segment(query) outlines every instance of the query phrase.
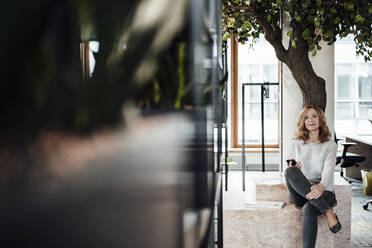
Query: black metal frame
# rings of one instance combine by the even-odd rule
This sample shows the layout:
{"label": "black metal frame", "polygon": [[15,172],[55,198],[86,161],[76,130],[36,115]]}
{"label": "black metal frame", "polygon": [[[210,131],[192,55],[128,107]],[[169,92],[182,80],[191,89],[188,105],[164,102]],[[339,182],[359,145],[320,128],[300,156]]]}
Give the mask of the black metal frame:
{"label": "black metal frame", "polygon": [[243,83],[242,86],[242,183],[243,191],[245,191],[245,173],[246,169],[245,158],[245,87],[248,86],[260,86],[261,88],[261,139],[262,159],[262,172],[265,172],[265,154],[264,133],[264,98],[265,94],[267,91],[266,87],[274,85],[278,85],[279,87],[279,82],[265,82],[263,83]]}
{"label": "black metal frame", "polygon": [[[220,161],[222,153],[222,124],[223,120],[222,111],[223,107],[222,102],[222,90],[220,86],[223,76],[223,68],[219,64],[222,53],[222,30],[221,23],[222,17],[221,0],[190,0],[190,38],[191,40],[189,49],[191,61],[190,75],[194,86],[193,97],[194,109],[202,109],[206,111],[201,114],[205,121],[205,125],[196,124],[198,130],[196,132],[202,134],[206,142],[202,149],[207,148],[203,153],[202,157],[206,157],[205,164],[199,163],[200,170],[197,178],[197,182],[200,193],[198,199],[204,203],[198,207],[209,208],[211,215],[206,234],[203,238],[200,247],[215,247],[216,243],[219,248],[223,246],[222,185],[221,166]],[[206,85],[211,89],[211,102],[206,101],[204,89]],[[214,127],[217,127],[217,140],[211,141],[209,136],[213,137]],[[217,142],[217,152],[210,151],[212,147],[210,142]],[[211,109],[213,113],[213,119],[207,117]],[[217,214],[217,233],[215,229],[215,214]],[[210,173],[214,176],[209,177]]]}
{"label": "black metal frame", "polygon": [[225,106],[223,113],[224,114],[224,118],[225,138],[225,153],[224,151],[225,157],[224,165],[225,171],[225,191],[229,190],[228,189],[228,170],[229,170],[227,162],[228,156],[228,127],[227,123],[228,115],[228,87],[227,82],[228,84],[227,76],[228,78],[227,63],[227,43],[226,40],[223,44],[223,51],[224,49],[223,58],[223,65],[224,77],[223,77],[225,81],[224,84],[224,93],[225,91],[224,98],[223,97]]}

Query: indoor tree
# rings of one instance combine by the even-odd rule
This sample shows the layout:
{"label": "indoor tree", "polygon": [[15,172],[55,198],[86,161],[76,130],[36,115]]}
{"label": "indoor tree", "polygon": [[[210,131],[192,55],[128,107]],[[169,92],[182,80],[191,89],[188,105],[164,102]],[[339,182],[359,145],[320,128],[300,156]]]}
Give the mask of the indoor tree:
{"label": "indoor tree", "polygon": [[[223,14],[223,28],[225,40],[234,35],[242,45],[248,41],[253,41],[263,34],[268,42],[272,45],[279,60],[287,65],[297,83],[303,95],[303,105],[316,105],[325,110],[326,102],[325,80],[316,74],[310,61],[309,54],[315,56],[320,49],[322,40],[328,45],[332,45],[337,39],[351,36],[355,42],[357,55],[363,56],[365,61],[370,61],[372,54],[372,2],[367,0],[299,0],[295,1],[289,0],[222,0]],[[290,38],[287,47],[283,42],[283,27],[282,22],[284,16],[289,18],[289,26],[286,35]]]}

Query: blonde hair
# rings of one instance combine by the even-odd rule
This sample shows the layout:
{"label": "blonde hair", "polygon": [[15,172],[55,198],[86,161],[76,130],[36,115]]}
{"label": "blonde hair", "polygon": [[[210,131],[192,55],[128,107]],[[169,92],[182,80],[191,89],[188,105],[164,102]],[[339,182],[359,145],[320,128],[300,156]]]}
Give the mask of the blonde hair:
{"label": "blonde hair", "polygon": [[330,140],[331,134],[328,127],[326,123],[326,119],[323,110],[320,108],[312,105],[308,105],[303,108],[300,113],[297,122],[297,130],[295,134],[295,139],[304,141],[308,140],[309,136],[309,131],[306,129],[305,124],[305,117],[308,111],[308,110],[313,109],[316,111],[319,118],[319,138],[321,143],[323,143],[329,140]]}

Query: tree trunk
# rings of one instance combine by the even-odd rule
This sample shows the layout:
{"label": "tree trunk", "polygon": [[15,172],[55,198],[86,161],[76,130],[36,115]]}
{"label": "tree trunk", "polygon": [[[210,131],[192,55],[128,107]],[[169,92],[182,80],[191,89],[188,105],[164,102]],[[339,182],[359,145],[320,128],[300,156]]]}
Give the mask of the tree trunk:
{"label": "tree trunk", "polygon": [[309,58],[308,50],[300,48],[294,49],[289,49],[287,64],[294,78],[297,82],[302,92],[303,96],[303,106],[310,105],[314,105],[320,107],[324,112],[326,105],[326,95],[325,80],[317,75],[314,70]]}
{"label": "tree trunk", "polygon": [[288,50],[288,55],[285,61],[283,61],[288,67],[299,86],[303,96],[303,106],[310,105],[319,106],[324,112],[326,107],[326,100],[327,96],[326,93],[325,80],[317,75],[314,70],[309,58],[308,48],[304,45],[301,45],[299,41],[296,48],[290,47]]}
{"label": "tree trunk", "polygon": [[[304,39],[297,38],[296,43],[296,49],[291,46],[292,39],[290,40],[288,49],[285,48],[282,42],[283,34],[283,29],[276,24],[269,23],[265,17],[265,15],[262,11],[251,6],[236,6],[232,8],[233,11],[245,9],[250,11],[256,19],[260,26],[264,29],[265,39],[272,45],[279,60],[287,65],[300,88],[303,95],[303,106],[312,105],[319,107],[324,111],[326,107],[326,95],[325,80],[317,75],[314,70],[309,58],[309,47]],[[296,32],[301,32],[304,30],[296,30]]]}
{"label": "tree trunk", "polygon": [[308,46],[306,41],[301,39],[296,42],[296,48],[294,48],[290,45],[288,49],[285,49],[282,42],[282,30],[278,27],[271,27],[263,18],[258,18],[260,25],[264,28],[266,40],[272,45],[279,60],[287,65],[300,88],[303,95],[303,106],[310,105],[319,106],[324,112],[326,105],[326,99],[325,80],[317,75],[314,70],[309,58]]}

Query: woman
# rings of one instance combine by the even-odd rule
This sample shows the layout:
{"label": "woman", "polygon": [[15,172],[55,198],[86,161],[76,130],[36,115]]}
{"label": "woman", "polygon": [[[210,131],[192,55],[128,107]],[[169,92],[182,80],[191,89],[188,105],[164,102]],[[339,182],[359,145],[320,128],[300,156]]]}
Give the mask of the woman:
{"label": "woman", "polygon": [[285,172],[285,176],[289,193],[290,202],[295,204],[298,207],[302,208],[302,231],[303,247],[315,247],[318,225],[318,216],[324,214],[327,219],[330,231],[336,233],[341,230],[341,225],[336,214],[332,211],[332,207],[337,203],[334,191],[334,169],[336,161],[336,157],[337,147],[336,143],[330,140],[331,135],[326,123],[325,117],[323,112],[320,108],[313,106],[306,106],[300,113],[297,123],[297,130],[295,135],[295,139],[291,144],[287,158],[293,159],[297,162],[292,166],[292,161],[287,162],[288,167]]}

